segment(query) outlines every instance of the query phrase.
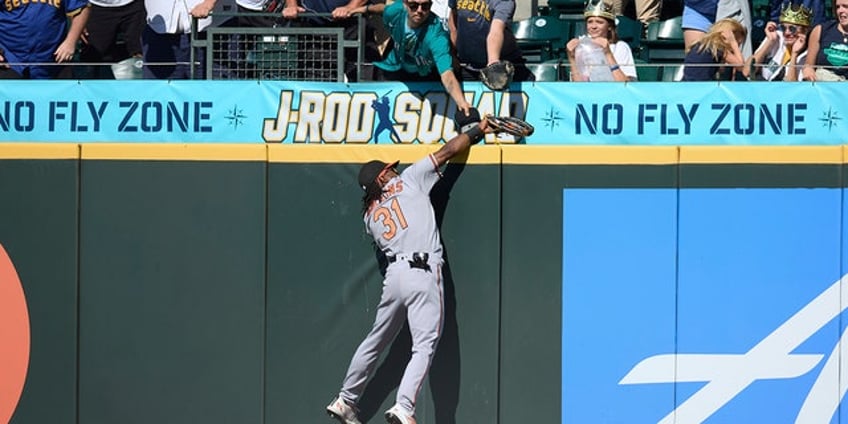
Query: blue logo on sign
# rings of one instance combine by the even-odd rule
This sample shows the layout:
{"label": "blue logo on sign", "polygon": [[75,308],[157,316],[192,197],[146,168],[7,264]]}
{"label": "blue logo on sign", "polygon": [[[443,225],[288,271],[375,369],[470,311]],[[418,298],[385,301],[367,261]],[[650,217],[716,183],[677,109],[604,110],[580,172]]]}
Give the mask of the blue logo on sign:
{"label": "blue logo on sign", "polygon": [[839,423],[838,409],[847,386],[841,376],[845,354],[840,317],[848,304],[848,278],[842,278],[843,245],[842,189],[568,189],[564,191],[562,419],[563,423],[750,423]]}

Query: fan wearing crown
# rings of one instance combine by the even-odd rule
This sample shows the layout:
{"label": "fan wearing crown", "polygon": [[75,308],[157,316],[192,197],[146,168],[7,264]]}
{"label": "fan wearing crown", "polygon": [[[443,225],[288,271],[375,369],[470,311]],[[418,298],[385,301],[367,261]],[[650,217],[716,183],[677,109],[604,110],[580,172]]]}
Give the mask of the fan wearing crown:
{"label": "fan wearing crown", "polygon": [[788,81],[801,81],[803,65],[806,58],[806,38],[812,18],[812,10],[800,4],[784,3],[779,18],[779,24],[768,22],[765,27],[765,37],[759,47],[747,61],[743,73],[750,79],[761,79],[769,81],[781,80]]}
{"label": "fan wearing crown", "polygon": [[[586,24],[586,34],[572,39],[567,43],[566,48],[570,65],[572,81],[635,81],[637,77],[632,51],[626,42],[619,40],[616,28],[616,18],[612,11],[612,5],[600,0],[588,0],[584,13],[584,17]],[[590,54],[580,54],[585,50],[599,50],[597,63],[583,59]]]}
{"label": "fan wearing crown", "polygon": [[803,79],[809,81],[845,81],[848,76],[848,0],[833,0],[833,15],[835,19],[815,26],[808,37],[808,51],[803,70]]}

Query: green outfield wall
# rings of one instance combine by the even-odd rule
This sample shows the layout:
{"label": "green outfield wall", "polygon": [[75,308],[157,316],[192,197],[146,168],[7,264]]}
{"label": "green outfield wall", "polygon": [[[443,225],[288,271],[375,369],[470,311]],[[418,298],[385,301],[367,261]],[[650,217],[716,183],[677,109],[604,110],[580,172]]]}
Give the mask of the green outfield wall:
{"label": "green outfield wall", "polygon": [[[0,144],[0,241],[16,267],[26,296],[31,332],[31,354],[24,388],[12,419],[12,424],[329,423],[323,410],[337,392],[352,353],[370,327],[381,292],[380,266],[361,219],[361,193],[355,178],[360,165],[370,159],[399,160],[404,166],[437,149],[438,145],[395,145],[25,144]],[[446,249],[446,319],[444,333],[417,410],[419,424],[554,423],[562,421],[563,267],[563,189],[568,188],[846,187],[844,146],[764,147],[736,146],[565,146],[489,145],[473,147],[470,153],[449,163],[432,194]],[[363,422],[383,422],[382,412],[391,405],[411,344],[404,331],[386,353],[360,404]]]}

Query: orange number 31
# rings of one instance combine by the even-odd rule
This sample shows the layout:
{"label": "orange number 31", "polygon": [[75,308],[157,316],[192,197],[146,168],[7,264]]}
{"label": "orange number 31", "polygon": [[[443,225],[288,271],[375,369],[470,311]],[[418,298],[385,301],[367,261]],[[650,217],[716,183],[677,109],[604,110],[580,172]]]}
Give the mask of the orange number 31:
{"label": "orange number 31", "polygon": [[406,229],[408,225],[397,198],[392,198],[389,207],[383,206],[380,207],[372,214],[374,222],[381,221],[387,230],[381,236],[386,240],[391,240],[397,233],[399,223],[400,229]]}

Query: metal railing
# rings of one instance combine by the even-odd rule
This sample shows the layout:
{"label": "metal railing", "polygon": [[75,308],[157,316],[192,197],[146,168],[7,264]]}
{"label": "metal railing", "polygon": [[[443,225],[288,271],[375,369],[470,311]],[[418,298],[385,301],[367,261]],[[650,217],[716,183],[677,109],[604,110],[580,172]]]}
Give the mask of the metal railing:
{"label": "metal railing", "polygon": [[[203,66],[206,79],[230,80],[235,79],[290,80],[338,82],[346,82],[346,70],[355,71],[355,75],[361,76],[364,62],[365,30],[365,19],[361,16],[352,17],[356,20],[355,38],[345,39],[345,27],[324,25],[304,26],[305,18],[328,18],[332,14],[322,13],[300,13],[297,24],[268,27],[207,27],[202,34],[197,31],[197,20],[193,21],[191,36],[191,74],[196,75],[195,66]],[[278,13],[255,13],[250,16],[266,16],[280,18]],[[215,16],[239,17],[245,14],[228,13]],[[346,55],[346,51],[356,53]]]}

